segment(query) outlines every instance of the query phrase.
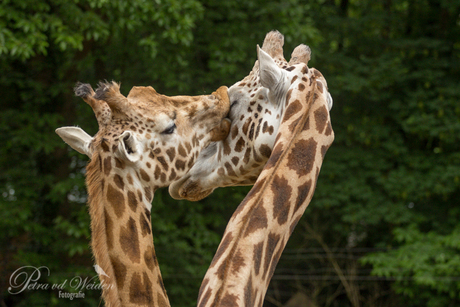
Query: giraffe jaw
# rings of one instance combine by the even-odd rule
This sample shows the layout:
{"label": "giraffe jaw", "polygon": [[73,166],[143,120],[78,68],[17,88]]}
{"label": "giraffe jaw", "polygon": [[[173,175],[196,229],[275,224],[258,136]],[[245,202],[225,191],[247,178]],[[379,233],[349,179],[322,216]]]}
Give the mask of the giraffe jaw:
{"label": "giraffe jaw", "polygon": [[202,190],[200,187],[200,181],[194,181],[191,175],[186,175],[179,180],[172,183],[169,187],[169,192],[172,198],[178,200],[183,200],[185,199],[191,201],[198,201],[208,196],[212,193],[214,189]]}

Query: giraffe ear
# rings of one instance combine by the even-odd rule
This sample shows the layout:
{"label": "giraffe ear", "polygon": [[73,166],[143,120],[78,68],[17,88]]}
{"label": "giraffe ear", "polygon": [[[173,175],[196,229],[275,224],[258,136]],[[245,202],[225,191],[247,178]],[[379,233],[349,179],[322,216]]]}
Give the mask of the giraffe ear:
{"label": "giraffe ear", "polygon": [[90,145],[93,138],[89,135],[82,129],[78,127],[62,127],[55,130],[55,131],[63,140],[66,143],[72,148],[82,154],[84,154],[91,158],[92,154],[92,150],[90,149]]}
{"label": "giraffe ear", "polygon": [[287,75],[285,71],[278,66],[270,55],[268,54],[258,46],[257,46],[259,65],[259,75],[262,86],[268,88],[271,92],[277,96],[284,94],[284,90],[288,91],[287,90],[286,85],[289,85],[287,81]]}
{"label": "giraffe ear", "polygon": [[140,160],[142,150],[141,150],[139,141],[136,138],[130,131],[125,131],[120,135],[117,153],[117,156],[122,159],[134,163]]}

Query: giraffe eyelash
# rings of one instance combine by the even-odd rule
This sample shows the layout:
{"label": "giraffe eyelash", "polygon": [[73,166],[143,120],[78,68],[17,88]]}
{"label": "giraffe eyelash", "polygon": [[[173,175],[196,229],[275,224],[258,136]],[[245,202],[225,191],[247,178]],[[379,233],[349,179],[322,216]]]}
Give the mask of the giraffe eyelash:
{"label": "giraffe eyelash", "polygon": [[171,134],[175,131],[176,127],[175,122],[174,124],[166,129],[162,132],[160,133],[163,134]]}

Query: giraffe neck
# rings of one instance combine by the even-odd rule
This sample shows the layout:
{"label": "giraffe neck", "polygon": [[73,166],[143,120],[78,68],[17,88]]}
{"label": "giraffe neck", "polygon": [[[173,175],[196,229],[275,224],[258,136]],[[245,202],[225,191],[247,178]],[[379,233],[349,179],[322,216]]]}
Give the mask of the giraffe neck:
{"label": "giraffe neck", "polygon": [[[326,103],[315,91],[316,82],[313,82],[313,88],[308,94],[289,91],[287,103],[272,154],[254,186],[233,215],[225,231],[223,238],[209,269],[205,276],[199,293],[198,306],[262,306],[269,283],[281,255],[290,236],[312,198],[324,156],[334,138]],[[307,101],[303,105],[300,101]]]}
{"label": "giraffe neck", "polygon": [[93,157],[87,168],[86,182],[88,187],[89,201],[89,208],[91,219],[92,240],[91,244],[96,263],[102,271],[98,272],[103,290],[102,295],[106,306],[170,306],[163,283],[154,248],[150,217],[150,212],[147,207],[153,197],[153,191],[149,199],[138,190],[134,192],[129,190],[122,179],[112,180],[103,176],[102,164],[103,159],[99,156]]}

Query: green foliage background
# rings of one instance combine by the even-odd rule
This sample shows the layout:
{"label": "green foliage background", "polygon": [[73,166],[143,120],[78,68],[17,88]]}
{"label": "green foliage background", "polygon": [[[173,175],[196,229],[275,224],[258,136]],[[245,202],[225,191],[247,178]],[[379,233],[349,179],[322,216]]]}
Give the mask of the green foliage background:
{"label": "green foliage background", "polygon": [[[221,85],[231,85],[246,76],[256,59],[256,44],[261,44],[267,31],[277,29],[285,35],[285,58],[300,43],[307,43],[314,51],[310,64],[325,75],[335,103],[331,113],[336,140],[326,156],[315,196],[289,243],[276,272],[266,298],[266,306],[283,306],[295,295],[303,297],[303,306],[460,306],[460,0],[317,0],[313,1],[211,0],[75,0],[71,1],[3,0],[0,8],[0,306],[95,306],[100,304],[100,291],[88,290],[84,299],[61,300],[56,290],[28,290],[15,295],[7,293],[12,272],[24,265],[49,267],[50,274],[39,279],[43,283],[59,283],[77,276],[93,278],[92,258],[89,248],[90,235],[84,183],[84,169],[87,159],[69,149],[54,132],[55,128],[66,125],[79,125],[92,135],[98,130],[91,109],[72,94],[73,85],[78,81],[93,83],[104,79],[121,81],[125,95],[133,85],[153,85],[157,91],[168,95],[209,93]],[[247,192],[248,188],[218,189],[209,199],[194,203],[173,201],[165,190],[156,193],[153,203],[152,220],[156,249],[172,306],[194,306],[201,280],[215,251],[228,218]]]}

